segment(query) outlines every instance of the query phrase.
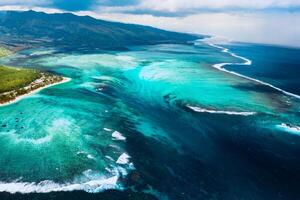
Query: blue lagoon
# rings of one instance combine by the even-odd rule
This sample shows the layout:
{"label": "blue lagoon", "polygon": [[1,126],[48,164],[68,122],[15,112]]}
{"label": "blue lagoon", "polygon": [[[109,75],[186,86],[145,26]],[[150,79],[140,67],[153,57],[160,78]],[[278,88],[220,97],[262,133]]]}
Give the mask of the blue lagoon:
{"label": "blue lagoon", "polygon": [[[297,72],[300,68],[295,66],[295,73],[285,74],[283,69],[273,70],[274,67],[280,68],[281,64],[299,66],[300,58],[287,58],[300,50],[240,43],[224,44],[209,44],[203,40],[190,45],[168,44],[146,46],[133,46],[123,51],[73,51],[56,48],[23,50],[14,55],[1,59],[0,63],[34,68],[68,77],[71,81],[45,89],[10,105],[0,107],[0,191],[11,193],[42,193],[76,191],[85,191],[91,193],[99,193],[109,190],[126,191],[130,189],[162,199],[292,199],[300,196],[297,186],[300,179],[300,104]],[[261,52],[269,52],[267,56]]]}

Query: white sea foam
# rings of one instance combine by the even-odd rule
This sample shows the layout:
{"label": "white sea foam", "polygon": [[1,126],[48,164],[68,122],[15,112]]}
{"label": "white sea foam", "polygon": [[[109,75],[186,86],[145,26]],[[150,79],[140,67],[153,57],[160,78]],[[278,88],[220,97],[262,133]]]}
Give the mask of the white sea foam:
{"label": "white sea foam", "polygon": [[53,192],[66,191],[83,190],[87,192],[93,193],[98,192],[109,189],[118,189],[117,183],[119,175],[116,175],[109,178],[99,179],[95,180],[91,180],[83,183],[70,183],[62,184],[56,183],[52,181],[46,180],[38,183],[32,182],[12,182],[10,183],[0,182],[0,192],[19,193],[46,193]]}
{"label": "white sea foam", "polygon": [[95,157],[93,155],[89,154],[88,153],[87,158],[91,159],[95,159]]}
{"label": "white sea foam", "polygon": [[[213,67],[221,71],[235,75],[245,79],[253,81],[260,84],[268,86],[286,95],[294,97],[300,99],[300,96],[284,90],[270,84],[257,79],[252,78],[238,73],[233,71],[228,70],[224,68],[223,67],[227,65],[242,65],[249,66],[253,63],[252,62],[251,60],[244,57],[238,55],[229,51],[230,50],[226,48],[215,44],[214,41],[213,36],[211,40],[209,39],[201,40],[205,43],[211,46],[216,48],[221,49],[222,52],[227,53],[236,58],[243,60],[245,62],[237,63],[222,63],[214,64]],[[197,43],[194,44],[197,45]]]}
{"label": "white sea foam", "polygon": [[87,153],[88,152],[83,151],[79,151],[75,154],[79,155],[82,154],[87,155],[85,156],[89,159],[94,159],[96,158],[92,155]]}
{"label": "white sea foam", "polygon": [[196,112],[206,113],[219,114],[237,115],[241,115],[245,116],[254,115],[257,113],[255,112],[244,112],[230,111],[214,110],[210,110],[199,107],[187,105],[187,107],[191,109]]}
{"label": "white sea foam", "polygon": [[298,126],[291,125],[283,123],[279,125],[276,126],[279,128],[284,130],[285,131],[295,134],[300,135],[300,127]]}
{"label": "white sea foam", "polygon": [[115,140],[126,140],[126,136],[125,138],[120,132],[116,131],[115,130],[112,134],[112,136],[114,139]]}
{"label": "white sea foam", "polygon": [[118,169],[118,170],[122,176],[127,176],[128,175],[128,171],[124,168],[119,166]]}
{"label": "white sea foam", "polygon": [[107,167],[105,167],[105,170],[111,173],[113,170]]}
{"label": "white sea foam", "polygon": [[77,155],[82,154],[87,154],[87,152],[83,151],[79,151],[76,153]]}
{"label": "white sea foam", "polygon": [[109,160],[114,161],[114,159],[113,158],[109,156],[105,156],[105,158],[107,158]]}
{"label": "white sea foam", "polygon": [[122,149],[118,146],[114,144],[109,144],[109,148],[110,147],[114,149],[119,150]]}
{"label": "white sea foam", "polygon": [[[33,144],[37,144],[35,145],[42,144],[43,144],[51,141],[53,137],[51,136],[53,135],[49,135],[41,138],[35,139],[27,139],[27,141],[32,143]],[[26,139],[22,139],[25,141],[26,141]]]}
{"label": "white sea foam", "polygon": [[48,135],[44,137],[38,138],[22,138],[22,135],[17,134],[16,131],[17,130],[12,130],[8,132],[0,132],[1,134],[11,138],[15,143],[26,143],[35,145],[39,145],[47,143],[52,141],[53,137],[52,135]]}
{"label": "white sea foam", "polygon": [[128,154],[124,153],[117,159],[116,163],[119,164],[128,164],[129,162],[130,156]]}

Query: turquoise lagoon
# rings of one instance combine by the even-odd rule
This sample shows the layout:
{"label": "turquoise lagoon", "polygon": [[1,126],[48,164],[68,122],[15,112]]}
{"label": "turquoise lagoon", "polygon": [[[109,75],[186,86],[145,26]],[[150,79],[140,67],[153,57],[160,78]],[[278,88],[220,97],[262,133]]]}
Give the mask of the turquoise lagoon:
{"label": "turquoise lagoon", "polygon": [[300,138],[300,100],[295,96],[286,94],[265,84],[232,74],[214,67],[217,63],[226,63],[232,72],[231,64],[236,68],[251,68],[251,65],[243,65],[245,60],[206,43],[195,45],[179,45],[175,44],[133,47],[126,51],[73,52],[55,48],[26,50],[1,61],[2,63],[45,70],[71,78],[71,81],[45,89],[8,106],[0,107],[0,192],[40,193],[81,190],[96,193],[109,189],[125,190],[129,188],[133,190],[152,194],[160,199],[282,199],[298,197],[297,186],[300,176],[299,166]]}

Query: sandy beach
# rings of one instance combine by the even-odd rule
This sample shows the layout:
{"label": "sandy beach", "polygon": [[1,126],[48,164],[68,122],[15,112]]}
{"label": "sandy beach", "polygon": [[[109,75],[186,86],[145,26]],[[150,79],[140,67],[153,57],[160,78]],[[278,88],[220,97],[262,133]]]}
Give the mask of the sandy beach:
{"label": "sandy beach", "polygon": [[37,89],[23,95],[21,95],[10,101],[4,103],[0,103],[0,107],[5,106],[7,106],[15,103],[21,100],[30,96],[39,92],[44,89],[51,87],[71,81],[71,78],[63,77],[63,80],[62,81],[47,85],[43,87],[41,87]]}

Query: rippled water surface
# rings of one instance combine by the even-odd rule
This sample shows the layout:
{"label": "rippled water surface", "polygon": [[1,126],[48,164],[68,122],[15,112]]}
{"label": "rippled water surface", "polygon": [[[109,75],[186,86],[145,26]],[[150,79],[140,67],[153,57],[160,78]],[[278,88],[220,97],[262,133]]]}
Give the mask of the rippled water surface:
{"label": "rippled water surface", "polygon": [[2,61],[3,63],[47,70],[71,78],[71,81],[45,89],[14,104],[0,108],[0,191],[30,193],[82,190],[89,192],[101,192],[108,189],[129,189],[152,194],[160,199],[289,199],[300,197],[297,186],[300,180],[300,118],[299,99],[260,83],[231,74],[213,67],[216,63],[242,63],[243,60],[206,44],[192,45],[168,45],[133,47],[127,52],[89,52],[85,53],[69,52],[57,49],[43,50],[39,49],[27,50]]}

